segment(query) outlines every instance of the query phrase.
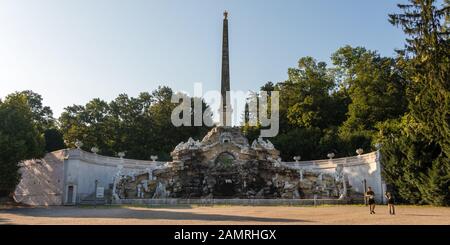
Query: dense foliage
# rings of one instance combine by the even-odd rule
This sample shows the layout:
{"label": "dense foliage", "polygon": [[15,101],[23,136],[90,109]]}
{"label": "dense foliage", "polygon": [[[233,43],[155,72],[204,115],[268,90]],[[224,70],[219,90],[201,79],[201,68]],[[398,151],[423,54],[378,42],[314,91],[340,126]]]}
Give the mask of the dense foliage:
{"label": "dense foliage", "polygon": [[[99,154],[114,156],[119,152],[125,151],[127,158],[149,160],[151,155],[157,155],[160,160],[170,160],[170,153],[180,141],[187,141],[189,137],[202,138],[208,130],[207,126],[195,127],[175,127],[171,121],[172,110],[179,104],[170,102],[173,92],[169,87],[160,87],[151,93],[140,93],[136,98],[122,94],[109,103],[99,99],[93,99],[85,105],[75,105],[67,107],[59,119],[60,127],[66,141],[72,148],[78,139],[84,144],[82,148],[89,151],[93,147],[100,149]],[[203,101],[202,113],[206,111],[208,107]],[[198,98],[192,98],[192,106]]]}
{"label": "dense foliage", "polygon": [[8,96],[2,103],[0,100],[0,188],[0,196],[7,196],[13,191],[20,180],[19,166],[19,162],[23,160],[40,157],[43,155],[45,145],[43,136],[38,128],[38,124],[33,121],[34,114],[31,110],[25,95],[21,94],[17,94],[12,96]]}
{"label": "dense foliage", "polygon": [[[382,57],[377,53],[361,47],[346,46],[339,49],[332,55],[333,67],[328,68],[326,62],[318,62],[311,57],[300,58],[297,68],[289,68],[288,73],[288,80],[274,85],[270,82],[264,85],[261,90],[275,90],[280,92],[280,134],[271,140],[282,152],[283,159],[291,160],[293,156],[299,155],[305,160],[325,158],[328,153],[333,152],[337,156],[345,156],[354,155],[356,149],[362,148],[366,151],[374,150],[374,137],[378,131],[376,126],[386,120],[400,117],[406,111],[405,82],[401,77],[401,71],[397,68],[395,59],[387,57]],[[242,130],[251,138],[255,137],[260,127],[250,127],[247,122]],[[246,118],[254,116],[246,112]]]}
{"label": "dense foliage", "polygon": [[449,1],[446,0],[442,7],[435,6],[434,1],[430,0],[412,1],[408,4],[398,6],[404,12],[390,15],[391,23],[401,27],[408,36],[407,42],[404,50],[399,51],[405,71],[405,77],[409,83],[406,89],[406,97],[408,101],[408,111],[401,118],[387,121],[379,127],[380,131],[380,140],[384,145],[383,149],[385,178],[405,201],[412,203],[425,203],[437,205],[450,205],[450,82],[449,77],[450,71],[449,14],[450,10]]}

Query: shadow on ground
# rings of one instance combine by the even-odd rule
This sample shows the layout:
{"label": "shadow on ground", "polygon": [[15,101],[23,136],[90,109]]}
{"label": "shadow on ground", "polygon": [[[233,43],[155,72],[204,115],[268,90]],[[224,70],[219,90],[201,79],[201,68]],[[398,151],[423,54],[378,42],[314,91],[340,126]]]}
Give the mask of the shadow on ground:
{"label": "shadow on ground", "polygon": [[420,214],[415,214],[405,213],[401,215],[410,216],[418,216],[423,217],[421,216],[426,217],[440,217],[443,215],[436,215]]}
{"label": "shadow on ground", "polygon": [[9,220],[11,219],[0,218],[0,224],[5,224],[11,221]]}
{"label": "shadow on ground", "polygon": [[0,214],[11,214],[32,217],[59,218],[111,218],[128,219],[167,220],[186,220],[209,221],[232,221],[263,222],[272,223],[277,222],[281,223],[304,222],[312,222],[307,220],[279,218],[269,218],[245,216],[218,214],[202,214],[190,212],[152,209],[144,210],[140,209],[118,208],[76,208],[78,207],[64,208],[59,207],[57,208],[18,208],[0,211]]}

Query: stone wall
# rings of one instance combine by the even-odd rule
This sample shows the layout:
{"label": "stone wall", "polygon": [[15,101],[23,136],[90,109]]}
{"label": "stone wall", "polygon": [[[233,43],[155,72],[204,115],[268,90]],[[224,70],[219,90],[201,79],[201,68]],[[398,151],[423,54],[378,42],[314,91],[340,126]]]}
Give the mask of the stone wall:
{"label": "stone wall", "polygon": [[62,203],[63,188],[64,182],[63,176],[64,150],[49,153],[42,159],[28,160],[20,163],[21,168],[20,171],[22,178],[15,191],[14,196],[15,201],[21,203],[31,205],[61,205]]}
{"label": "stone wall", "polygon": [[[125,199],[117,200],[115,204],[122,205],[136,204],[143,205],[240,205],[259,206],[284,205],[301,206],[324,205],[338,205],[349,204],[349,200],[331,199],[264,199],[173,199],[170,198],[166,199]],[[357,200],[353,200],[352,204],[360,204],[364,202],[361,198]]]}
{"label": "stone wall", "polygon": [[[64,165],[65,186],[76,186],[76,195],[74,199],[78,203],[88,199],[93,199],[94,197],[96,182],[97,180],[97,187],[103,187],[108,192],[112,191],[114,181],[118,172],[122,174],[130,174],[142,172],[148,172],[165,164],[165,162],[135,160],[122,158],[108,157],[95,154],[76,149],[67,150],[67,159]],[[67,203],[67,193],[65,193],[64,203]],[[65,188],[65,192],[67,192],[67,188]]]}
{"label": "stone wall", "polygon": [[342,166],[345,177],[351,186],[352,190],[362,195],[365,192],[364,187],[371,187],[375,193],[377,202],[384,202],[384,192],[386,188],[381,176],[381,157],[378,151],[357,156],[327,160],[308,161],[288,162],[283,162],[284,165],[295,168],[301,171],[301,169],[306,169],[330,173],[335,173],[336,168],[339,164]]}
{"label": "stone wall", "polygon": [[[156,169],[163,169],[167,167],[167,162],[133,160],[102,156],[77,149],[69,149],[48,153],[43,159],[26,161],[21,164],[22,179],[15,192],[15,199],[19,202],[32,205],[53,205],[68,204],[68,186],[74,187],[73,205],[94,196],[96,179],[98,187],[104,187],[107,193],[111,193],[114,181],[119,172],[123,175],[138,173],[151,173]],[[371,186],[375,191],[378,202],[383,201],[384,186],[381,177],[380,157],[377,151],[359,156],[329,160],[286,162],[281,163],[295,169],[300,173],[302,169],[334,174],[338,165],[342,165],[344,174],[353,191],[363,194],[364,190],[364,179],[366,183],[366,187]]]}

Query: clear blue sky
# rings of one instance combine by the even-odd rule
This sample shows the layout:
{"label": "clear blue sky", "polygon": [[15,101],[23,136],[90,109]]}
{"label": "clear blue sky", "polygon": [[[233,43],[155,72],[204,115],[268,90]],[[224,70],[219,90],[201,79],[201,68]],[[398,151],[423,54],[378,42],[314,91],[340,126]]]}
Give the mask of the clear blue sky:
{"label": "clear blue sky", "polygon": [[193,91],[194,82],[202,82],[205,89],[219,89],[222,21],[224,9],[229,11],[231,88],[235,90],[256,90],[267,81],[279,82],[287,79],[287,69],[296,65],[298,59],[303,56],[312,56],[319,60],[328,62],[331,54],[337,49],[347,44],[365,46],[387,56],[394,56],[394,49],[403,47],[404,37],[401,30],[391,26],[387,20],[387,15],[398,11],[395,4],[400,1],[384,0],[290,0],[225,0],[218,1],[200,0],[129,1],[117,0],[0,0],[0,98],[14,91],[30,89],[42,95],[45,104],[50,106],[58,117],[66,105],[83,104],[96,97],[109,101],[122,92],[135,97],[140,91],[151,91],[161,85],[167,85],[177,91]]}

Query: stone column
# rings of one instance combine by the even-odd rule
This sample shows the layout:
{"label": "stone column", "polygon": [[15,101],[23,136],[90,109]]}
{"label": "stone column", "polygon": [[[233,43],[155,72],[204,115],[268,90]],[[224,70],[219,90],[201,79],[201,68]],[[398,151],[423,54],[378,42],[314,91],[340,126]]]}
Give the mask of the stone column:
{"label": "stone column", "polygon": [[222,126],[231,126],[231,116],[230,93],[229,95],[230,87],[230,80],[229,57],[228,33],[228,12],[224,12],[223,28],[222,51],[222,59],[221,82],[221,97],[222,95],[220,110],[219,108],[220,116],[220,122]]}

